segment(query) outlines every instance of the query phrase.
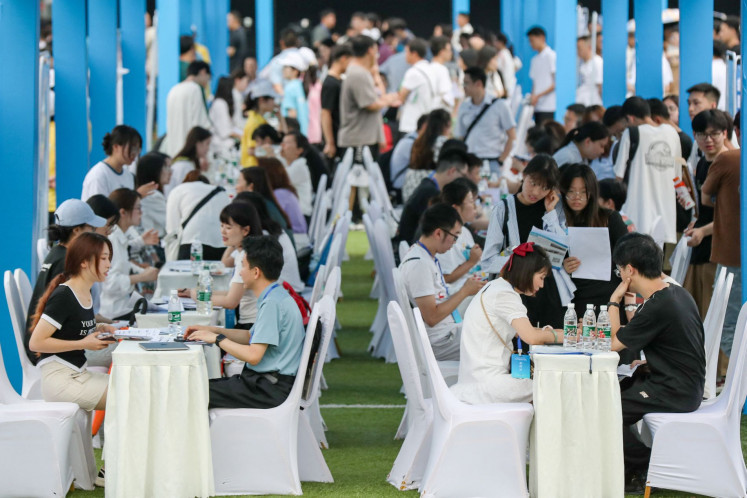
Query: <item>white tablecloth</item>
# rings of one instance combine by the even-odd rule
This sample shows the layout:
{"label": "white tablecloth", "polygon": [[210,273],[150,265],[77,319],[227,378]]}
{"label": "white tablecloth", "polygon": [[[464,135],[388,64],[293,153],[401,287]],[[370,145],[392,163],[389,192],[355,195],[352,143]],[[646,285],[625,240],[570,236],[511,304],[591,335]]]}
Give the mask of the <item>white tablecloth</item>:
{"label": "white tablecloth", "polygon": [[603,498],[624,496],[624,471],[620,390],[617,374],[618,354],[613,352],[605,353],[599,352],[592,355],[533,354],[534,372],[533,391],[535,415],[530,436],[530,495],[534,497]]}
{"label": "white tablecloth", "polygon": [[[197,314],[194,310],[182,312],[182,319],[181,324],[185,327],[191,325],[206,325],[225,326],[225,310],[221,309],[214,309],[209,316]],[[168,318],[167,313],[150,313],[146,314],[136,314],[136,326],[139,328],[164,328],[168,327]],[[218,347],[210,346],[205,346],[204,349],[208,375],[209,379],[221,377],[221,369],[220,364],[221,356],[221,352]]]}
{"label": "white tablecloth", "polygon": [[[197,285],[198,276],[191,273],[191,262],[187,260],[180,260],[178,261],[170,261],[164,264],[159,273],[156,288],[154,292],[154,298],[168,295],[172,289],[195,288]],[[222,274],[213,274],[213,291],[227,291],[230,286],[230,281],[233,274],[233,268],[225,268]],[[204,263],[212,263],[210,260]]]}
{"label": "white tablecloth", "polygon": [[107,497],[207,497],[214,494],[214,486],[208,413],[208,380],[204,356],[199,346],[190,346],[188,351],[153,352],[143,350],[136,341],[122,341],[113,354],[113,365],[110,377],[105,420],[106,442],[104,446],[107,473],[105,490]]}

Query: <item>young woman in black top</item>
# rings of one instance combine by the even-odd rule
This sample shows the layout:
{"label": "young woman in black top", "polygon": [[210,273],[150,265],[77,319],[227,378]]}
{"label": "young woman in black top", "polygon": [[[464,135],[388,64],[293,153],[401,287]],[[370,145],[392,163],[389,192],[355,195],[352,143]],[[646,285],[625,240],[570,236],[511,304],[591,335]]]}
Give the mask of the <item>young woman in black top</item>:
{"label": "young woman in black top", "polygon": [[102,350],[112,343],[101,336],[102,332],[113,334],[115,329],[110,325],[96,324],[92,303],[91,288],[93,284],[104,280],[111,264],[112,245],[107,238],[99,234],[86,232],[80,235],[67,247],[64,272],[55,277],[40,300],[33,318],[33,330],[29,344],[32,351],[42,354],[38,364],[42,373],[42,393],[45,400],[77,403],[84,410],[105,409],[108,375],[87,370],[84,350]]}
{"label": "young woman in black top", "polygon": [[[567,227],[608,227],[610,250],[611,255],[619,239],[627,233],[627,227],[618,212],[599,207],[599,189],[596,177],[592,169],[584,163],[567,164],[561,173],[560,188]],[[597,309],[601,305],[606,305],[609,297],[619,284],[621,280],[615,274],[610,255],[610,277],[608,281],[573,278],[573,272],[577,271],[583,262],[574,257],[569,257],[564,260],[563,268],[571,276],[576,288],[573,300],[578,318],[582,317],[586,309],[586,304],[593,304]]]}

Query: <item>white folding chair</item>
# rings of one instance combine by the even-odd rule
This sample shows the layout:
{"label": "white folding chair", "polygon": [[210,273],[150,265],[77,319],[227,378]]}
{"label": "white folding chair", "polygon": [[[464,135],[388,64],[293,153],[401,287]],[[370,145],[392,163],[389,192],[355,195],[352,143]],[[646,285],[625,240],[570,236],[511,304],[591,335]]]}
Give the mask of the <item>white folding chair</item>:
{"label": "white folding chair", "polygon": [[528,95],[524,100],[517,120],[516,135],[516,139],[513,146],[512,156],[517,155],[527,155],[526,142],[527,133],[533,121],[534,106],[530,105]]}
{"label": "white folding chair", "polygon": [[[309,434],[313,438],[313,433],[301,428],[301,405],[311,392],[304,387],[311,386],[310,380],[316,358],[311,358],[312,345],[318,333],[317,325],[321,320],[324,298],[314,308],[307,327],[298,373],[288,398],[278,407],[267,409],[213,409],[209,411],[213,464],[216,495],[259,494],[302,494],[300,481],[305,477],[319,478],[320,465],[324,460],[317,444],[309,444]],[[324,335],[332,332],[331,323],[322,324],[320,345],[324,344]]]}
{"label": "white folding chair", "polygon": [[95,460],[91,443],[91,414],[81,409],[75,403],[45,402],[41,400],[29,400],[19,395],[10,384],[5,367],[2,351],[0,350],[0,438],[0,479],[3,496],[65,496],[74,480],[77,488],[93,491],[96,472]]}
{"label": "white folding chair", "polygon": [[391,247],[391,243],[387,233],[386,222],[381,218],[373,222],[373,227],[366,229],[371,230],[369,239],[372,243],[376,269],[380,284],[379,310],[377,310],[377,316],[384,316],[383,327],[375,331],[374,337],[369,345],[369,349],[374,357],[383,358],[389,363],[396,362],[396,356],[390,335],[388,324],[386,320],[386,307],[389,301],[395,300],[395,293],[392,272],[394,268],[394,258]]}
{"label": "white folding chair", "polygon": [[682,236],[676,246],[670,259],[670,263],[672,268],[670,276],[681,285],[683,284],[687,273],[692,252],[692,248],[687,245],[687,243],[690,239],[690,237]]}
{"label": "white folding chair", "polygon": [[747,360],[747,342],[744,337],[747,324],[747,306],[742,306],[735,330],[735,336],[724,389],[712,403],[703,403],[699,409],[690,413],[653,413],[643,416],[644,428],[648,430],[653,440],[651,455],[648,471],[647,486],[722,497],[747,497],[747,474],[741,446],[740,429],[742,406],[747,395],[747,370],[744,365]]}
{"label": "white folding chair", "polygon": [[376,314],[369,330],[373,333],[373,337],[367,349],[371,351],[378,345],[387,327],[386,320],[386,308],[387,300],[381,282],[379,263],[380,259],[376,253],[376,244],[374,236],[374,225],[368,213],[364,213],[362,217],[365,230],[369,244],[369,249],[373,255],[374,263],[376,274],[370,297],[378,300],[378,305]]}
{"label": "white folding chair", "polygon": [[529,430],[533,415],[533,406],[528,403],[503,403],[472,406],[459,401],[451,392],[440,374],[419,309],[414,311],[419,341],[413,346],[422,349],[428,371],[431,386],[434,418],[429,459],[419,488],[423,497],[454,496],[496,496],[527,497],[526,460]]}
{"label": "white folding chair", "polygon": [[406,436],[391,470],[387,477],[387,481],[400,490],[418,489],[428,458],[433,419],[432,402],[424,398],[421,383],[421,376],[417,363],[413,346],[403,312],[397,302],[390,302],[388,306],[388,318],[394,346],[398,360],[399,371],[402,377],[411,417],[411,427]]}
{"label": "white folding chair", "polygon": [[41,375],[40,371],[28,358],[24,342],[26,321],[24,318],[25,311],[21,304],[21,299],[14,279],[10,271],[6,271],[4,275],[4,284],[6,300],[10,316],[20,362],[22,369],[23,384],[22,391],[22,397],[30,399],[42,399],[41,388]]}
{"label": "white folding chair", "polygon": [[717,369],[721,338],[726,311],[728,304],[728,297],[732,286],[734,275],[730,273],[727,276],[727,271],[724,267],[717,277],[713,295],[704,321],[706,366],[706,372],[704,392],[704,399],[711,400],[716,397]]}
{"label": "white folding chair", "polygon": [[328,178],[326,174],[323,174],[320,178],[317,189],[312,210],[312,214],[310,218],[310,222],[308,228],[309,242],[313,247],[315,230],[317,224],[326,222],[326,210],[322,213],[322,208],[326,194],[326,190]]}
{"label": "white folding chair", "polygon": [[403,261],[406,254],[410,247],[407,241],[402,240],[399,244],[398,249],[400,260],[401,261]]}
{"label": "white folding chair", "polygon": [[326,482],[333,482],[332,476],[319,448],[329,448],[324,432],[325,428],[318,402],[324,362],[331,339],[336,315],[335,300],[329,296],[325,296],[317,303],[322,331],[322,335],[319,347],[316,353],[309,361],[308,372],[303,394],[300,405],[301,413],[299,420],[299,448],[298,458],[300,477],[301,481]]}
{"label": "white folding chair", "polygon": [[40,265],[42,264],[48,254],[50,250],[48,244],[48,240],[45,238],[40,238],[37,242],[36,246],[37,256]]}
{"label": "white folding chair", "polygon": [[21,307],[23,311],[24,319],[27,319],[28,308],[30,304],[32,293],[32,287],[29,279],[25,272],[21,268],[17,268],[14,272],[14,278],[18,289],[21,302]]}

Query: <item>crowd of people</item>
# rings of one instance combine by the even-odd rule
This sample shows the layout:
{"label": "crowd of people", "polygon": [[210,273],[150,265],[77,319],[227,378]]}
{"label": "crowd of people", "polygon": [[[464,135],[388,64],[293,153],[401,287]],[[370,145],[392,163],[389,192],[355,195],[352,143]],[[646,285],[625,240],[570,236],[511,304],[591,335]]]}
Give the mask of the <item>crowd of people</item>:
{"label": "crowd of people", "polygon": [[[403,20],[356,12],[343,36],[335,33],[336,13],[326,9],[310,34],[287,28],[280,33],[278,54],[262,69],[249,54],[239,13],[229,14],[231,72],[210,89],[211,66],[191,35],[181,38],[182,81],[169,91],[165,110],[167,129],[153,149],[142,155],[143,139],[135,129],[120,124],[103,138],[104,159],[91,167],[83,183],[80,199],[68,199],[57,207],[49,231],[50,250],[37,279],[29,309],[26,341],[29,359],[41,367],[44,399],[75,402],[87,410],[106,407],[107,376],[86,370],[86,365],[110,365],[112,321],[132,318],[166,260],[190,258],[190,246],[199,241],[205,258],[235,268],[228,291],[216,294],[213,303],[236,312],[235,328],[188,327],[186,337],[221,345],[236,374],[210,382],[210,407],[274,407],[287,398],[298,368],[304,333],[301,314],[292,295],[303,290],[309,263],[299,256],[308,244],[307,233],[318,185],[324,174],[331,180],[347,150],[353,148],[354,164],[348,178],[355,221],[359,220],[369,180],[361,158],[366,146],[380,166],[393,201],[402,206],[393,243],[410,247],[398,263],[412,304],[420,309],[437,360],[460,360],[459,380],[451,389],[463,401],[473,404],[532,400],[532,380],[512,378],[508,366],[516,337],[527,344],[563,343],[563,317],[570,302],[580,317],[589,305],[610,307],[612,346],[624,362],[649,364],[621,388],[628,490],[640,486],[649,451],[627,428],[651,411],[691,411],[699,407],[704,385],[703,319],[710,302],[717,273],[722,266],[735,275],[721,341],[724,363],[729,360],[741,298],[739,222],[739,119],[726,114],[716,72],[725,48],[738,50],[739,26],[731,17],[714,25],[714,79],[687,89],[692,137],[681,130],[677,95],[646,99],[635,95],[606,108],[601,105],[603,51],[600,31],[578,37],[578,101],[566,107],[563,123],[557,122],[556,57],[540,25],[525,33],[535,54],[528,62],[516,58],[505,35],[473,28],[467,14],[459,14],[459,29],[438,24],[429,41],[414,35]],[[585,262],[569,253],[556,265],[530,234],[538,229],[565,237],[569,228],[605,228],[609,241],[606,279],[575,277]],[[528,63],[530,80],[527,103],[533,110],[534,126],[520,131],[510,100],[519,89],[515,72]],[[667,276],[669,255],[682,236],[693,249],[686,278],[678,283]],[[236,181],[226,183],[216,172],[236,162]],[[675,38],[668,27],[667,44]]]}

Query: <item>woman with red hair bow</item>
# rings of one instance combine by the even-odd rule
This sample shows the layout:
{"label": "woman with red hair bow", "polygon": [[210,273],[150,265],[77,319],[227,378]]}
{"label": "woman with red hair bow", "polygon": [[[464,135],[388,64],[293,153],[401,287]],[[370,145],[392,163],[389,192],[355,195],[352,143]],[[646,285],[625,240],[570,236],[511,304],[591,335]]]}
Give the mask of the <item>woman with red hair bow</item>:
{"label": "woman with red hair bow", "polygon": [[529,402],[532,397],[532,379],[514,378],[510,372],[511,356],[514,350],[513,340],[516,336],[518,349],[522,349],[522,344],[540,344],[562,342],[562,331],[556,331],[551,327],[535,328],[528,319],[526,307],[522,303],[521,296],[534,296],[544,285],[545,277],[551,272],[551,264],[544,250],[530,241],[515,247],[509,260],[502,269],[500,277],[487,284],[474,298],[467,309],[462,330],[459,378],[458,383],[451,388],[456,397],[466,403],[477,404],[508,402]]}

